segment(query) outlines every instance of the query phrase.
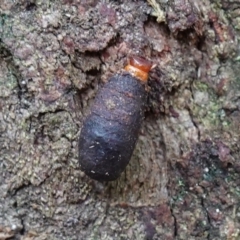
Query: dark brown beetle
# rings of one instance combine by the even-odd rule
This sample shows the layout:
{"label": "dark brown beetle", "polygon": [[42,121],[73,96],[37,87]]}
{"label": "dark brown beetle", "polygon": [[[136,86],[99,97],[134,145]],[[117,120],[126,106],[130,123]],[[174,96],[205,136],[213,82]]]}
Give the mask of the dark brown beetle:
{"label": "dark brown beetle", "polygon": [[91,107],[90,113],[86,118],[83,124],[79,140],[79,162],[82,170],[91,178],[100,181],[111,181],[117,179],[126,167],[130,160],[138,137],[139,132],[144,116],[145,107],[147,98],[146,85],[148,77],[148,73],[153,67],[152,63],[141,57],[134,56],[129,59],[129,63],[122,72],[113,76],[98,92],[96,96],[95,101]]}

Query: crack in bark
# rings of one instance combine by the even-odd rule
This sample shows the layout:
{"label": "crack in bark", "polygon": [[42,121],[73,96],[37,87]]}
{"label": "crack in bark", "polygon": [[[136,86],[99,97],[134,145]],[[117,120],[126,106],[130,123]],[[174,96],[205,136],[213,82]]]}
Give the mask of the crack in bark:
{"label": "crack in bark", "polygon": [[178,235],[177,223],[177,219],[173,212],[173,208],[170,207],[171,214],[174,220],[173,231],[174,229],[173,234],[174,232],[174,237],[177,237]]}

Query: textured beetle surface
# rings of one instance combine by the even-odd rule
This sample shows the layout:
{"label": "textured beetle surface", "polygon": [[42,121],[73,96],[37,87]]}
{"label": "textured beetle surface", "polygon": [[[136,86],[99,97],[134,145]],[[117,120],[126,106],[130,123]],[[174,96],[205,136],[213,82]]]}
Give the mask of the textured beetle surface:
{"label": "textured beetle surface", "polygon": [[138,57],[130,59],[129,65],[125,68],[125,72],[116,75],[111,78],[97,94],[94,102],[90,110],[90,114],[86,118],[83,124],[79,140],[79,160],[81,168],[88,176],[96,180],[103,181],[109,181],[117,179],[124,170],[130,160],[136,143],[143,118],[147,96],[145,88],[146,76],[152,65],[149,61]]}
{"label": "textured beetle surface", "polygon": [[79,157],[81,168],[87,175],[94,179],[102,181],[114,180],[119,177],[120,173],[124,170],[130,159],[135,146],[139,131],[143,118],[146,99],[146,93],[144,85],[140,81],[128,74],[120,74],[111,78],[98,93],[92,106],[90,114],[87,117],[84,122],[79,141]]}

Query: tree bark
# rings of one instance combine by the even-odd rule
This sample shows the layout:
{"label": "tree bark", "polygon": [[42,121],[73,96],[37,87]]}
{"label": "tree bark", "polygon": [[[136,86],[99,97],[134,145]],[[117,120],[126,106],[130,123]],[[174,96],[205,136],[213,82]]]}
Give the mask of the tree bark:
{"label": "tree bark", "polygon": [[[1,0],[0,5],[0,191],[0,239],[69,239],[74,240],[109,239],[240,239],[240,164],[239,157],[240,143],[240,86],[239,82],[240,68],[239,46],[240,28],[240,5],[238,1],[223,0],[219,1],[169,0],[130,1],[40,0]],[[117,181],[102,183],[89,179],[78,167],[78,139],[83,120],[98,89],[125,66],[129,54],[138,54],[152,60],[156,65],[150,75],[149,82],[148,105],[138,142],[130,163]]]}

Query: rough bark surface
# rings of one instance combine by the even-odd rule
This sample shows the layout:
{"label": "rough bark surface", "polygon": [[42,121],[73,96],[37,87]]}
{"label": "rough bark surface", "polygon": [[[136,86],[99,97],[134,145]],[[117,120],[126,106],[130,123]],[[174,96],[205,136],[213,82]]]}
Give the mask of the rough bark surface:
{"label": "rough bark surface", "polygon": [[[240,101],[240,5],[239,1],[223,0],[165,0],[133,1],[37,0],[0,0],[0,239],[69,239],[74,240],[109,239],[240,239],[240,234]],[[77,142],[83,118],[99,86],[124,67],[129,51],[149,57],[157,66],[150,75],[148,109],[134,155],[125,171],[117,181],[106,183],[99,183],[88,178],[79,170]]]}

